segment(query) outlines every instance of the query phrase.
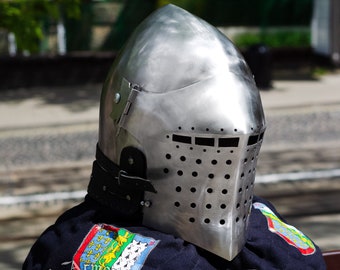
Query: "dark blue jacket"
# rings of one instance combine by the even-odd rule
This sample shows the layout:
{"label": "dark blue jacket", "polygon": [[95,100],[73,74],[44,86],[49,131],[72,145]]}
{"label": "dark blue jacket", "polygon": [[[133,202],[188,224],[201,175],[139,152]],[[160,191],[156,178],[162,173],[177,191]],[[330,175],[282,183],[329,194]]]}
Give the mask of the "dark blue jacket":
{"label": "dark blue jacket", "polygon": [[[89,197],[86,197],[84,202],[69,210],[59,217],[55,224],[50,227],[41,235],[33,246],[24,264],[22,269],[70,269],[79,265],[86,269],[109,269],[108,265],[99,267],[100,263],[116,260],[115,269],[130,269],[128,265],[132,263],[136,269],[220,269],[292,269],[296,270],[303,269],[325,269],[325,265],[319,248],[308,238],[302,233],[293,227],[283,222],[281,217],[270,203],[255,196],[249,222],[247,243],[240,253],[231,263],[219,257],[171,235],[166,234],[141,226],[138,218],[132,217],[124,217],[101,205]],[[108,242],[113,239],[110,243],[112,253],[105,254],[98,244],[98,241]],[[96,254],[98,266],[81,264],[79,262],[88,258],[89,262],[94,260]],[[118,264],[125,262],[125,267],[119,268]],[[132,259],[125,254],[136,254]],[[139,244],[143,244],[142,248],[138,249]],[[94,245],[90,240],[97,241]],[[132,246],[133,252],[128,251]],[[96,249],[98,254],[93,253]],[[102,256],[100,260],[98,256]]]}

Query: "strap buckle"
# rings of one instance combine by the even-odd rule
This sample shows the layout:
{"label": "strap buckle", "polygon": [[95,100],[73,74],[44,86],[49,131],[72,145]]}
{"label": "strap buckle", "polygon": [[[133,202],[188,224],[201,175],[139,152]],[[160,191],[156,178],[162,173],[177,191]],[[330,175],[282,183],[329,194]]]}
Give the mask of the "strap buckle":
{"label": "strap buckle", "polygon": [[128,175],[128,173],[127,172],[123,170],[119,170],[118,175],[118,176],[114,178],[117,180],[119,186],[127,188],[131,188],[139,190],[153,192],[153,193],[157,193],[157,192],[152,184],[150,180],[135,176]]}

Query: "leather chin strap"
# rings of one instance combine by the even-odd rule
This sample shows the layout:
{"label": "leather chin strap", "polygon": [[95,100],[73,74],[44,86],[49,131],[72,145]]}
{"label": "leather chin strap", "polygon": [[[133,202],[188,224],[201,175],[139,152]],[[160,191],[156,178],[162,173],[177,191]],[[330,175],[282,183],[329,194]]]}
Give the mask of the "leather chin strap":
{"label": "leather chin strap", "polygon": [[88,195],[100,203],[113,209],[123,215],[127,215],[129,216],[141,211],[141,204],[143,201],[145,191],[157,193],[150,181],[146,179],[146,159],[143,153],[135,147],[127,147],[122,150],[120,160],[120,167],[107,158],[97,145],[96,154],[96,159],[93,163],[93,167],[90,182],[88,188]]}

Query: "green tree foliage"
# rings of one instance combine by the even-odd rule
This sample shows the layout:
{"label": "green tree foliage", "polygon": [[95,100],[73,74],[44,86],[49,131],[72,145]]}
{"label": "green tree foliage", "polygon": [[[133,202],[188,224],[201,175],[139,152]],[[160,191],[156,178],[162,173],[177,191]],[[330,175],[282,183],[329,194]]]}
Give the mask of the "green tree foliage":
{"label": "green tree foliage", "polygon": [[17,45],[19,51],[27,50],[33,53],[39,52],[39,42],[44,37],[43,24],[45,20],[55,22],[64,16],[68,17],[77,18],[80,16],[80,8],[81,0],[5,0],[0,0],[0,27],[15,34]]}
{"label": "green tree foliage", "polygon": [[215,25],[236,26],[260,26],[264,27],[269,26],[288,26],[305,25],[310,23],[312,11],[313,0],[213,0],[214,4],[209,5],[206,15],[206,19]]}
{"label": "green tree foliage", "polygon": [[106,40],[102,46],[100,50],[119,50],[123,45],[126,41],[132,32],[138,25],[145,18],[152,12],[156,9],[167,4],[173,4],[183,8],[199,16],[203,14],[206,7],[210,2],[206,0],[142,0],[124,0],[124,7],[118,17],[117,21],[112,27],[112,29]]}
{"label": "green tree foliage", "polygon": [[71,17],[69,16],[65,18],[64,22],[66,29],[66,33],[67,51],[86,51],[91,50],[90,46],[92,35],[92,27],[94,23],[93,4],[90,0],[82,3],[80,7],[81,16],[80,20],[78,17]]}
{"label": "green tree foliage", "polygon": [[117,19],[116,23],[113,25],[110,33],[103,44],[100,50],[119,50],[123,45],[133,31],[143,19],[144,19],[152,12],[156,9],[156,0],[124,0],[124,6]]}
{"label": "green tree foliage", "polygon": [[173,4],[191,12],[191,13],[201,17],[205,15],[206,11],[209,7],[209,5],[214,6],[214,2],[213,0],[207,1],[209,0],[157,0],[157,7],[159,7],[163,6],[167,4]]}
{"label": "green tree foliage", "polygon": [[112,27],[111,33],[100,50],[106,50],[119,49],[124,43],[135,27],[148,15],[157,8],[169,4],[173,4],[183,8],[216,26],[251,26],[264,28],[274,26],[302,26],[309,25],[312,13],[313,0],[125,0],[123,8],[116,22]]}

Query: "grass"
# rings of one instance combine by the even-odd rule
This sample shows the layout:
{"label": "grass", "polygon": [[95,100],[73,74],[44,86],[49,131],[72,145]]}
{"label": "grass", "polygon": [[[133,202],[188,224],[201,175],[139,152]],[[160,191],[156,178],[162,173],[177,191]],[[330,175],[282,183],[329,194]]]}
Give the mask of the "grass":
{"label": "grass", "polygon": [[260,43],[272,48],[285,47],[309,47],[311,43],[311,36],[310,31],[305,30],[305,31],[299,30],[301,31],[293,30],[274,30],[270,31],[264,31],[256,33],[241,33],[234,36],[233,41],[237,47],[242,48],[246,48],[252,45]]}

